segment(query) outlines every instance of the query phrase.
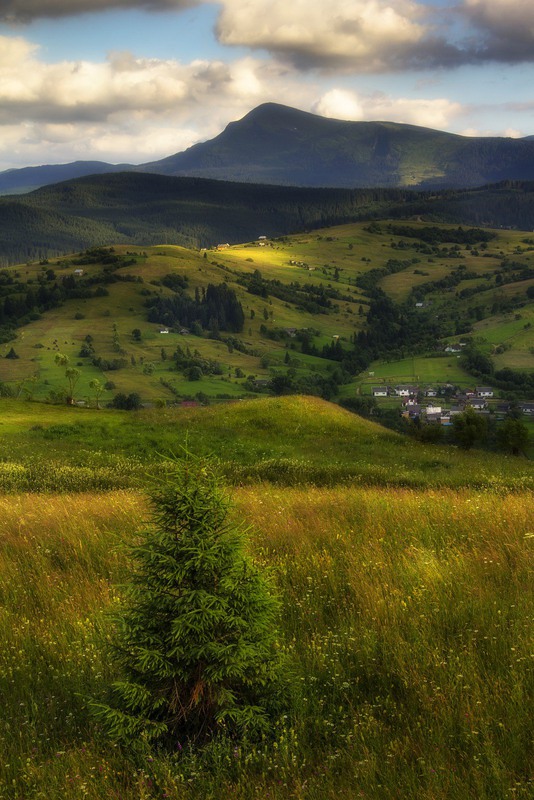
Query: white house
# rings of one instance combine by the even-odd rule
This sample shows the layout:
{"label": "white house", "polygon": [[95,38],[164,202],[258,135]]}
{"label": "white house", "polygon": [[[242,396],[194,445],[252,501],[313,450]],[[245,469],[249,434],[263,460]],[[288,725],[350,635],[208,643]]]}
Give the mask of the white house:
{"label": "white house", "polygon": [[411,395],[417,395],[420,387],[408,385],[400,385],[395,387],[395,392],[397,396],[402,397],[407,397]]}
{"label": "white house", "polygon": [[477,397],[493,397],[494,393],[493,394],[493,389],[490,387],[485,387],[481,386],[479,387],[475,387],[475,390]]}
{"label": "white house", "polygon": [[372,393],[374,397],[387,397],[388,395],[388,387],[386,386],[381,386],[377,387],[372,387]]}

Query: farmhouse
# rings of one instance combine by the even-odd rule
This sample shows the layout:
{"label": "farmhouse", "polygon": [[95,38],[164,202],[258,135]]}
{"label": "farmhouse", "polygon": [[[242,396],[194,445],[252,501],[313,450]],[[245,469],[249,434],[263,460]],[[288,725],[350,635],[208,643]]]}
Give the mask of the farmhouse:
{"label": "farmhouse", "polygon": [[473,398],[467,403],[467,407],[471,407],[475,410],[482,410],[487,408],[487,402],[482,398]]}
{"label": "farmhouse", "polygon": [[389,388],[386,386],[380,386],[376,387],[372,387],[372,393],[373,397],[387,397],[389,393]]}
{"label": "farmhouse", "polygon": [[478,386],[480,387],[475,387],[475,392],[477,397],[493,397],[494,393],[492,388],[490,387]]}
{"label": "farmhouse", "polygon": [[396,395],[400,397],[407,397],[413,395],[417,395],[418,391],[419,391],[419,387],[410,385],[397,385],[394,390]]}
{"label": "farmhouse", "polygon": [[518,406],[522,413],[527,415],[534,417],[534,403],[530,402],[519,402]]}

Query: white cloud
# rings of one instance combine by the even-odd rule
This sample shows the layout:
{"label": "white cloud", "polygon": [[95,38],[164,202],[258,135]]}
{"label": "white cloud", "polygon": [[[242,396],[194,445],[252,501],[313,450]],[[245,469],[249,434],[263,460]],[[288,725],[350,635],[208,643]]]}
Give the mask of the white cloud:
{"label": "white cloud", "polygon": [[283,95],[289,104],[311,103],[313,89],[305,89],[279,65],[250,57],[241,58],[230,64],[218,61],[197,60],[184,64],[178,61],[138,58],[130,53],[114,53],[103,62],[67,61],[50,64],[40,60],[37,48],[20,38],[0,37],[0,169],[27,164],[91,158],[96,154],[105,160],[139,162],[156,159],[177,152],[202,139],[214,136],[229,122],[244,115],[253,107],[265,101],[276,101]]}
{"label": "white cloud", "polygon": [[375,93],[371,95],[362,95],[346,90],[334,89],[325,93],[313,106],[315,112],[328,117],[353,120],[371,120],[392,121],[439,129],[447,129],[453,120],[462,113],[463,107],[458,103],[453,102],[445,98],[425,99],[395,98],[382,93]]}
{"label": "white cloud", "polygon": [[327,92],[314,104],[313,109],[314,113],[330,118],[355,121],[360,120],[364,117],[364,110],[360,100],[354,92],[340,89],[332,89]]}
{"label": "white cloud", "polygon": [[487,129],[481,129],[470,127],[460,131],[460,135],[471,137],[494,137],[519,138],[523,138],[526,134],[514,128],[506,128],[505,130]]}
{"label": "white cloud", "polygon": [[[327,9],[323,4],[300,0],[222,0],[223,7],[217,24],[218,39],[224,44],[261,48],[283,55],[299,66],[348,67],[368,72],[385,70],[417,58],[417,48],[423,45],[426,49],[425,37],[431,32],[423,18],[429,8],[412,0],[329,0]],[[441,45],[434,41],[437,57]],[[431,55],[425,52],[425,59]]]}

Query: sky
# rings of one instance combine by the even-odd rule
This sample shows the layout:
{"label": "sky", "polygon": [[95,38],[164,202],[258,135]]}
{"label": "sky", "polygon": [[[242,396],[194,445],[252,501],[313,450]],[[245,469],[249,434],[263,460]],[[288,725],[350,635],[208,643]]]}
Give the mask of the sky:
{"label": "sky", "polygon": [[264,102],[277,102],[332,118],[354,120],[388,120],[424,126],[466,135],[534,136],[534,0],[211,0],[0,0],[0,169],[88,160],[137,164],[165,157],[218,134],[227,124]]}

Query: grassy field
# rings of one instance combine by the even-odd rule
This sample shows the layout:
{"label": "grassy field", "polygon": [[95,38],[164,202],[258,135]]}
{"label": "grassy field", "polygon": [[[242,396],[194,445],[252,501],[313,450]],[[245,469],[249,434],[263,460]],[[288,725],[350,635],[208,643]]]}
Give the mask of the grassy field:
{"label": "grassy field", "polygon": [[[473,385],[473,378],[466,373],[459,365],[457,356],[453,354],[443,354],[443,357],[437,358],[414,357],[405,359],[401,361],[385,362],[376,362],[372,364],[366,377],[361,379],[361,385],[365,387],[367,392],[371,391],[371,386],[383,384],[392,385],[399,383],[409,383],[427,385],[432,385],[450,383],[461,387]],[[371,371],[375,375],[369,375]]]}
{"label": "grassy field", "polygon": [[260,564],[273,570],[282,602],[279,641],[287,662],[291,704],[264,741],[238,743],[221,739],[202,751],[183,744],[171,756],[155,753],[133,759],[106,741],[88,717],[85,698],[102,694],[116,675],[101,646],[99,634],[105,611],[114,605],[129,567],[120,543],[129,540],[146,519],[147,507],[141,494],[126,492],[48,496],[30,494],[0,499],[2,525],[0,541],[1,638],[0,667],[3,707],[0,722],[0,799],[5,800],[68,800],[120,798],[124,800],[250,798],[330,800],[356,797],[455,800],[531,797],[532,716],[531,590],[532,494],[346,487],[335,489],[290,489],[262,484],[234,492],[235,516],[253,526],[249,547]]}
{"label": "grassy field", "polygon": [[226,403],[203,408],[170,408],[128,412],[60,407],[0,399],[3,460],[0,464],[0,491],[55,491],[106,490],[144,485],[148,473],[157,472],[163,459],[178,452],[185,443],[197,455],[216,454],[229,481],[237,485],[266,480],[282,485],[309,484],[331,486],[354,482],[364,485],[425,487],[534,488],[534,473],[528,460],[489,453],[464,452],[450,446],[422,446],[411,438],[391,431],[318,398],[293,396]]}
{"label": "grassy field", "polygon": [[[160,800],[216,800],[220,798],[328,800],[361,797],[390,800],[490,800],[531,797],[532,697],[532,531],[534,474],[531,461],[448,447],[424,446],[316,398],[284,397],[192,409],[154,409],[134,413],[53,406],[10,400],[0,400],[2,449],[0,472],[0,681],[3,705],[0,717],[0,800]],[[130,570],[126,546],[147,523],[148,507],[143,488],[165,469],[164,457],[185,445],[195,454],[215,453],[233,500],[233,517],[250,527],[249,547],[260,567],[271,570],[281,599],[278,645],[285,661],[285,707],[265,739],[238,742],[220,737],[203,749],[180,742],[174,753],[149,752],[135,757],[108,742],[87,713],[87,697],[100,697],[118,676],[102,644],[107,611],[114,609]]]}

